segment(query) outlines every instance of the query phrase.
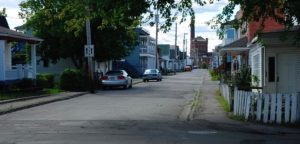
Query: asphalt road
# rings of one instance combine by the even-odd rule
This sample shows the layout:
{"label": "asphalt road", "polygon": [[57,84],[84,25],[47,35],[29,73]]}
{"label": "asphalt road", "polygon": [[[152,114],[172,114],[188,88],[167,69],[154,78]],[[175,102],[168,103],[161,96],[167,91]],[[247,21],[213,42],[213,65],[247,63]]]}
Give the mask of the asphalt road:
{"label": "asphalt road", "polygon": [[106,144],[188,144],[211,143],[239,143],[243,144],[258,143],[295,143],[299,140],[298,135],[292,134],[279,134],[273,135],[258,133],[221,129],[208,121],[203,120],[191,121],[185,121],[182,117],[184,108],[193,97],[196,91],[202,86],[204,77],[208,71],[202,70],[195,70],[191,72],[181,73],[174,76],[165,77],[162,82],[155,82],[141,83],[128,90],[116,89],[103,91],[99,91],[95,94],[89,94],[69,100],[52,103],[0,116],[0,143],[9,144],[63,144],[67,143],[72,144],[97,144],[101,143]]}

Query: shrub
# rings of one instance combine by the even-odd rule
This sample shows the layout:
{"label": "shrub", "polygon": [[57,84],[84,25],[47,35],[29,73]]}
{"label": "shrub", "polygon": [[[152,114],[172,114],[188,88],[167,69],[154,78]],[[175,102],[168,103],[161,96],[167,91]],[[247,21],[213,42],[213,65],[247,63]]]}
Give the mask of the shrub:
{"label": "shrub", "polygon": [[240,90],[244,90],[249,91],[251,90],[250,85],[251,87],[251,69],[244,65],[243,65],[237,74],[235,75],[233,81],[235,86],[236,85]]}
{"label": "shrub", "polygon": [[211,78],[212,81],[216,81],[219,80],[218,72],[215,70],[209,70],[209,71]]}
{"label": "shrub", "polygon": [[23,79],[17,83],[17,87],[21,89],[25,89],[34,87],[34,81],[33,80],[28,78],[25,78]]}
{"label": "shrub", "polygon": [[60,88],[64,90],[73,91],[79,91],[83,89],[83,84],[84,86],[83,81],[83,76],[82,72],[78,71],[80,70],[74,69],[65,69],[60,78]]}
{"label": "shrub", "polygon": [[208,64],[206,63],[202,63],[201,68],[204,69],[208,69]]}
{"label": "shrub", "polygon": [[38,74],[37,77],[37,86],[44,88],[53,88],[54,86],[54,75],[45,73],[43,74]]}

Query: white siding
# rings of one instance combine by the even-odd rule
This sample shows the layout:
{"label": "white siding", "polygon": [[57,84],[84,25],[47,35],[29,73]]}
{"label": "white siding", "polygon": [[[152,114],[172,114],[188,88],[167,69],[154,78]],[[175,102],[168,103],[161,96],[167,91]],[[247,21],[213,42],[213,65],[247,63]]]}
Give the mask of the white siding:
{"label": "white siding", "polygon": [[[258,45],[254,45],[256,46],[252,48],[249,53],[250,57],[248,58],[250,58],[249,62],[250,62],[251,69],[251,73],[252,75],[256,75],[259,79],[259,83],[258,86],[261,87],[262,85],[263,78],[262,71],[262,63],[263,65],[262,58],[262,48]],[[254,83],[253,84],[254,86]]]}
{"label": "white siding", "polygon": [[0,81],[4,81],[5,79],[5,53],[4,55],[5,49],[5,42],[4,40],[0,40]]}
{"label": "white siding", "polygon": [[[274,54],[278,55],[283,54],[295,54],[296,56],[296,63],[295,67],[296,71],[296,76],[294,80],[296,81],[296,92],[300,92],[300,48],[298,47],[291,47],[293,46],[285,47],[279,47],[271,46],[273,47],[269,46],[271,47],[266,47],[266,54]],[[278,67],[280,67],[279,65]],[[293,81],[292,83],[294,83]]]}
{"label": "white siding", "polygon": [[[37,64],[37,65],[36,69],[37,73],[49,73],[54,74],[56,81],[57,81],[60,75],[65,69],[70,68],[75,68],[75,67],[71,59],[67,58],[69,59],[61,59],[55,64],[54,64],[50,62],[49,63],[48,67],[44,67],[43,62],[44,61],[39,61]],[[41,59],[39,58],[41,57],[37,58],[37,60]]]}
{"label": "white siding", "polygon": [[11,67],[12,65],[12,58],[11,49],[11,45],[7,43],[5,45],[5,66],[6,70],[9,70],[13,68]]}

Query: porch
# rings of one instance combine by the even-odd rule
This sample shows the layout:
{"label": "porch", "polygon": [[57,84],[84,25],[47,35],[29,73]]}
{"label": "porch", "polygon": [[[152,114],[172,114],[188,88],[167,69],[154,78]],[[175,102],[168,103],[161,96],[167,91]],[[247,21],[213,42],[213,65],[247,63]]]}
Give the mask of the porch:
{"label": "porch", "polygon": [[[20,80],[24,78],[36,79],[36,48],[37,44],[41,42],[43,40],[41,39],[18,32],[0,26],[0,84],[5,84]],[[13,51],[12,47],[13,43],[17,43],[19,42],[24,42],[28,44],[30,44],[30,57],[31,61],[26,64],[18,64],[12,65],[12,59]]]}

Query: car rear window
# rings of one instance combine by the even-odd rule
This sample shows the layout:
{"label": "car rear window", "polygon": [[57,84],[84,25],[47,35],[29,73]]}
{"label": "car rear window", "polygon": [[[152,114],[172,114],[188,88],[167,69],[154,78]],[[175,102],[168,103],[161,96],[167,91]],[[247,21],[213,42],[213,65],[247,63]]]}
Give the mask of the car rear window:
{"label": "car rear window", "polygon": [[156,74],[158,72],[154,69],[149,70],[151,69],[147,70],[143,73],[146,74]]}
{"label": "car rear window", "polygon": [[124,73],[121,71],[109,71],[105,74],[108,75],[122,75]]}

